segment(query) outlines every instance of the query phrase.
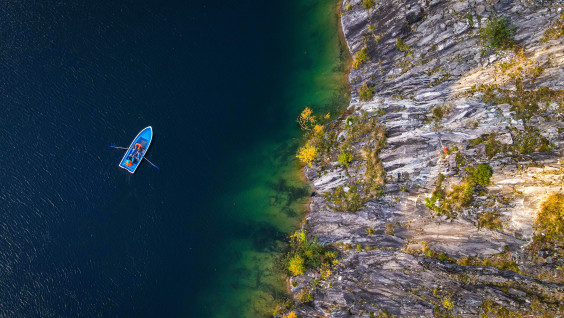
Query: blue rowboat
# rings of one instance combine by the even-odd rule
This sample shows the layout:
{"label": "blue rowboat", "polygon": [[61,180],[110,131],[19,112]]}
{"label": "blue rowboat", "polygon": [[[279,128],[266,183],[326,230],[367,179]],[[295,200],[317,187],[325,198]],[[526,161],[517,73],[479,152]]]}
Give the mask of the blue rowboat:
{"label": "blue rowboat", "polygon": [[133,174],[143,159],[150,145],[153,135],[152,127],[150,126],[143,129],[135,138],[126,152],[119,165],[122,168]]}

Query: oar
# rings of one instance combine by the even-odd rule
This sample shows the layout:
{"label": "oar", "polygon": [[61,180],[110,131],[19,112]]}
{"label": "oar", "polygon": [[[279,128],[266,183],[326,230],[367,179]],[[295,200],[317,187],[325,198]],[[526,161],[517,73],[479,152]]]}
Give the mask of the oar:
{"label": "oar", "polygon": [[160,168],[159,168],[148,159],[145,157],[142,158],[145,159],[147,162],[160,171]]}
{"label": "oar", "polygon": [[128,148],[113,146],[108,146],[111,148],[117,149],[128,150]]}

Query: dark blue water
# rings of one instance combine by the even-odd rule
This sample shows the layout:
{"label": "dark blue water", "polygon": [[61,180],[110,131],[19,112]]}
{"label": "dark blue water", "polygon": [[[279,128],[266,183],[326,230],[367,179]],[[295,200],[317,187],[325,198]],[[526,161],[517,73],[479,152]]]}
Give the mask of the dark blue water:
{"label": "dark blue water", "polygon": [[[250,188],[254,182],[273,183],[272,188],[289,193],[276,177],[276,164],[260,165],[273,157],[259,157],[264,153],[290,163],[297,133],[294,120],[305,102],[293,95],[305,92],[287,92],[296,70],[315,68],[314,56],[304,56],[302,44],[311,42],[313,52],[321,34],[309,34],[297,42],[300,26],[319,3],[310,0],[299,12],[286,1],[20,1],[4,1],[0,9],[0,237],[0,317],[116,316],[149,317],[211,316],[237,293],[240,283],[235,281],[224,287],[222,275],[247,275],[245,268],[232,272],[225,269],[242,255],[232,243],[243,237],[252,237],[251,247],[241,244],[240,249],[279,251],[271,246],[283,240],[300,215],[288,207],[285,227],[279,228],[268,214],[257,217],[252,202],[268,205],[269,196],[247,195],[239,204],[224,194],[237,195],[237,188]],[[154,127],[154,138],[147,156],[162,169],[158,171],[145,163],[132,175],[117,167],[124,152],[110,149],[109,145],[128,146],[134,136],[148,124]],[[309,191],[303,184],[291,188],[295,196],[285,199],[303,202]],[[245,314],[234,305],[228,309],[233,317]],[[249,177],[255,167],[270,172]]]}

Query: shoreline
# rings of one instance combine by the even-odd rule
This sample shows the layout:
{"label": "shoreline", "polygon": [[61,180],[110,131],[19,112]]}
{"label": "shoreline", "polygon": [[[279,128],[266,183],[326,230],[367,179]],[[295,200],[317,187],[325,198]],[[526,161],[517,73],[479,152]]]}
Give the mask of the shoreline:
{"label": "shoreline", "polygon": [[[349,79],[350,74],[353,60],[352,56],[352,52],[351,52],[345,37],[343,24],[342,21],[342,17],[343,15],[341,9],[343,4],[345,0],[339,0],[337,5],[335,9],[336,9],[335,14],[337,15],[338,23],[338,35],[339,39],[340,47],[346,49],[344,50],[345,54],[345,71],[343,75],[346,86],[347,91],[352,95],[352,86]],[[350,96],[349,98],[349,104],[344,108],[346,109],[350,104]]]}
{"label": "shoreline", "polygon": [[[345,88],[349,95],[348,104],[339,109],[339,114],[334,120],[340,119],[345,113],[349,106],[351,101],[350,96],[352,93],[352,86],[349,80],[349,76],[351,71],[352,60],[352,55],[346,41],[343,29],[341,7],[345,0],[338,0],[334,8],[334,12],[337,22],[339,49],[345,51],[345,60],[342,61],[344,69],[343,78],[343,83],[345,83]],[[310,195],[304,205],[304,214],[296,230],[302,229],[311,211],[312,196]],[[316,190],[311,181],[307,178],[305,168],[304,166],[300,164],[298,169],[301,180],[308,184],[313,194]],[[286,292],[292,297],[293,295],[291,291],[291,276],[285,275],[286,287]]]}
{"label": "shoreline", "polygon": [[[343,82],[345,85],[345,90],[349,95],[347,104],[337,111],[339,115],[333,120],[341,118],[348,108],[351,102],[352,86],[349,80],[349,76],[351,71],[352,60],[352,55],[346,41],[342,21],[342,15],[341,8],[345,0],[338,0],[336,5],[334,7],[334,13],[337,20],[337,31],[338,36],[339,50],[343,50],[345,53],[345,59],[342,61],[344,69],[343,75]],[[312,196],[310,195],[305,203],[303,203],[304,214],[296,229],[297,230],[302,229],[311,211]],[[307,178],[305,168],[302,164],[299,164],[298,168],[300,179],[310,187],[312,194],[316,192],[312,182]],[[291,290],[291,282],[290,284],[291,276],[285,275],[286,287],[286,291],[289,296],[293,297]]]}
{"label": "shoreline", "polygon": [[[347,112],[352,101],[352,93],[353,87],[350,79],[351,69],[352,71],[353,56],[350,48],[348,45],[344,31],[342,6],[345,0],[339,0],[337,5],[335,14],[337,15],[339,23],[338,24],[338,34],[340,46],[344,50],[345,54],[345,58],[344,65],[345,69],[343,74],[347,92],[348,92],[348,102],[339,113],[335,120],[340,120],[349,115]],[[305,174],[305,168],[304,170],[304,176]]]}

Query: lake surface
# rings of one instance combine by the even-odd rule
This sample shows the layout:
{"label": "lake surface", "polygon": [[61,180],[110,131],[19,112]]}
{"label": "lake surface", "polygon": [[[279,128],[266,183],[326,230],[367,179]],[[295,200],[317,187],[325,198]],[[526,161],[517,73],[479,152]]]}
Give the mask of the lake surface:
{"label": "lake surface", "polygon": [[[287,236],[299,227],[311,189],[301,178],[295,153],[301,137],[295,119],[307,104],[320,113],[342,109],[348,102],[345,75],[346,52],[339,40],[335,0],[257,1],[19,1],[4,1],[0,9],[0,150],[0,316],[17,317],[101,316],[156,317],[259,317],[271,313],[274,300],[285,296],[285,282],[278,259],[284,249]],[[161,168],[160,172],[146,163],[132,176],[117,166],[124,152],[111,149],[108,145],[128,146],[136,133],[151,124],[155,134],[147,157]]]}

